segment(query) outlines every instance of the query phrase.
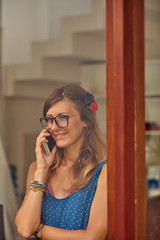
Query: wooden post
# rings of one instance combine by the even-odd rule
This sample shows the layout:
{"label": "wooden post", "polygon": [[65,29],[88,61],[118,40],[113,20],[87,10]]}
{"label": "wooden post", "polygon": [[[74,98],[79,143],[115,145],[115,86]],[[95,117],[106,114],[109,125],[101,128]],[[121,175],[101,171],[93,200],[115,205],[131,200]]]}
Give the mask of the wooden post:
{"label": "wooden post", "polygon": [[144,102],[144,0],[106,0],[106,45],[107,79],[107,138],[108,160],[108,225],[109,231],[108,236],[108,240],[142,240],[146,239],[146,211],[145,188],[145,125]]}

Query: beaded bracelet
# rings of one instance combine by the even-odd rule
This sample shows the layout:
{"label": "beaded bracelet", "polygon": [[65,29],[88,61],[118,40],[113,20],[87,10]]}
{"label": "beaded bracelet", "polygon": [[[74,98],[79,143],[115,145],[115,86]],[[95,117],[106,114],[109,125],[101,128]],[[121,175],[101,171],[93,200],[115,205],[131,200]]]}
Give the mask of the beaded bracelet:
{"label": "beaded bracelet", "polygon": [[46,190],[47,188],[47,186],[43,187],[43,186],[36,184],[38,185],[34,184],[30,184],[30,187],[34,188],[38,188]]}
{"label": "beaded bracelet", "polygon": [[39,181],[31,181],[31,183],[29,187],[29,189],[33,190],[34,192],[38,191],[47,192],[47,196],[48,194],[48,188],[46,184],[38,182]]}
{"label": "beaded bracelet", "polygon": [[37,188],[39,187],[34,187],[30,186],[29,189],[30,189],[36,192],[36,191],[40,191],[45,192],[45,189]]}
{"label": "beaded bracelet", "polygon": [[36,181],[31,180],[31,184],[35,184],[40,185],[44,187],[46,187],[46,184],[44,183],[39,182],[35,180]]}

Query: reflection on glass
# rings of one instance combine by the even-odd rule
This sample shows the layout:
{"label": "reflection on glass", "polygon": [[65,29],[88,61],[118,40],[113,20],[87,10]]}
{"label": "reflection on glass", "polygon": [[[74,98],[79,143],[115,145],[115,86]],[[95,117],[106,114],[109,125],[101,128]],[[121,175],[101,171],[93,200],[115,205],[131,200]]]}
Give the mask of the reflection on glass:
{"label": "reflection on glass", "polygon": [[[5,138],[4,144],[6,152],[6,160],[9,164],[11,173],[16,197],[12,203],[18,199],[19,206],[24,196],[26,177],[30,163],[35,160],[35,144],[36,138],[41,129],[39,119],[42,115],[42,107],[44,100],[51,90],[56,87],[67,83],[74,82],[78,83],[87,90],[93,93],[99,105],[98,121],[105,137],[106,131],[106,127],[105,84],[106,80],[105,73],[105,0],[62,0],[30,1],[26,0],[22,1],[16,0],[11,5],[10,0],[3,0],[2,11],[2,21],[3,25],[2,40],[2,52],[3,88],[5,99],[5,105],[3,130]],[[13,238],[19,240],[14,231]],[[12,240],[11,235],[7,238]]]}
{"label": "reflection on glass", "polygon": [[160,10],[156,4],[148,0],[145,7],[146,13],[146,17],[145,21],[146,27],[146,57],[145,64],[146,68],[145,77],[145,82],[146,90],[145,88],[146,102],[146,110],[145,108],[146,114],[146,156],[147,178],[147,197],[160,194],[160,78],[159,80],[160,72],[160,47],[159,49],[160,41]]}
{"label": "reflection on glass", "polygon": [[145,97],[146,126],[146,166],[147,180],[146,178],[147,186],[147,222],[147,240],[157,240],[160,236],[160,229],[159,225],[160,215],[160,177],[160,46],[160,8],[159,1],[145,0],[145,22],[146,32],[145,41],[146,55],[145,64],[146,68],[145,75],[145,84],[146,88],[145,91],[146,99]]}

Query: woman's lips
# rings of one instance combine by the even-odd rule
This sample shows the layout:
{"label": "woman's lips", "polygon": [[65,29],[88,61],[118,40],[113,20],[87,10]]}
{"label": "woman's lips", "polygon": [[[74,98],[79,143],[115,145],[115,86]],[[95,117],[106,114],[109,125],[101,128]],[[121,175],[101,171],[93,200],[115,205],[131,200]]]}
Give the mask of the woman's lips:
{"label": "woman's lips", "polygon": [[62,133],[64,134],[60,134],[54,135],[56,139],[56,140],[60,140],[63,139],[66,134],[67,133]]}

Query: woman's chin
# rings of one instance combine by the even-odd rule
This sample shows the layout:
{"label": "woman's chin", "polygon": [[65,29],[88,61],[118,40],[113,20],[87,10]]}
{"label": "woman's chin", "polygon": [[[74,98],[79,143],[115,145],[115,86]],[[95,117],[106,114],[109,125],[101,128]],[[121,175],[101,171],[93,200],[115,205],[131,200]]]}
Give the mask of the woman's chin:
{"label": "woman's chin", "polygon": [[63,148],[67,147],[67,144],[59,141],[57,141],[56,144],[58,148]]}

